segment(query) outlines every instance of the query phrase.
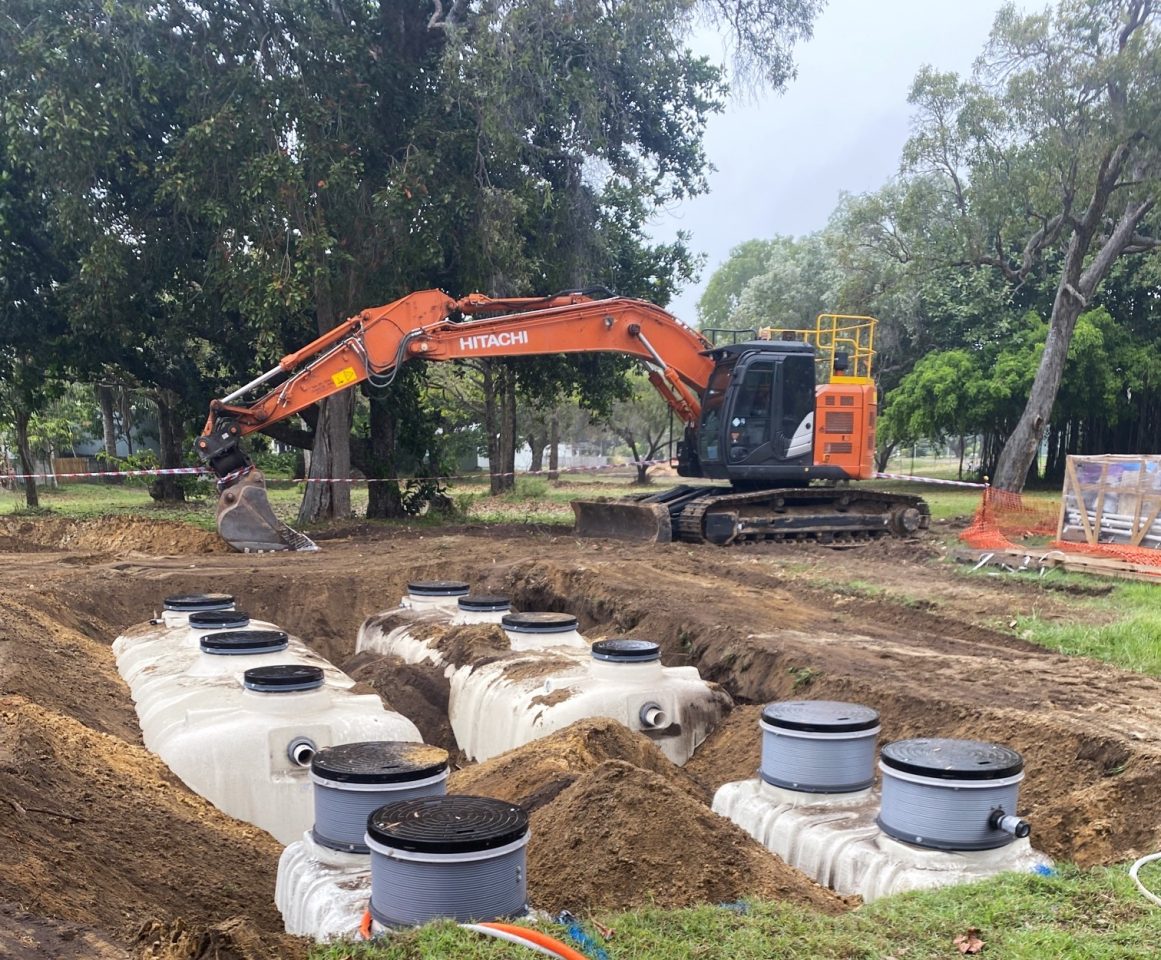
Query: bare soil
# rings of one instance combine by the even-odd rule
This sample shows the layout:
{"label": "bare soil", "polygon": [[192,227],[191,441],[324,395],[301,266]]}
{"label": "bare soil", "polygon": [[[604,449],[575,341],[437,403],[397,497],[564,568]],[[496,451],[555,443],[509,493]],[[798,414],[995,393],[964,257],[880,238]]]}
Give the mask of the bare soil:
{"label": "bare soil", "polygon": [[[349,661],[362,619],[393,607],[412,579],[465,579],[478,591],[507,592],[518,609],[571,611],[589,637],[627,635],[657,640],[668,664],[695,664],[740,704],[681,773],[609,730],[568,730],[577,743],[455,773],[453,788],[512,796],[534,808],[534,831],[545,840],[529,864],[534,887],[558,904],[691,901],[763,893],[839,908],[820,893],[747,865],[734,876],[669,880],[722,839],[704,801],[721,782],[752,776],[758,761],[758,705],[775,699],[808,697],[854,700],[882,711],[884,741],[919,735],[969,737],[1007,744],[1023,753],[1028,768],[1020,799],[1038,848],[1085,865],[1115,862],[1161,847],[1161,682],[1092,661],[1055,655],[1015,637],[1009,625],[1020,613],[1073,620],[1090,615],[1067,595],[1016,576],[964,577],[934,541],[874,543],[846,550],[800,545],[724,549],[676,544],[658,546],[582,540],[556,531],[474,525],[444,529],[369,526],[331,532],[316,555],[223,554],[203,530],[122,518],[91,522],[6,518],[1,524],[0,594],[0,900],[13,904],[8,927],[48,945],[40,955],[68,957],[68,944],[91,937],[91,957],[301,957],[304,945],[284,937],[271,899],[279,846],[262,832],[232,820],[191,795],[143,748],[128,691],[116,674],[109,644],[123,628],[153,616],[168,593],[230,591],[246,611],[292,630],[337,665]],[[403,712],[427,713],[424,732],[438,729],[439,685],[382,661],[363,677]],[[578,867],[571,895],[542,876],[542,853],[557,865],[570,849],[605,886],[586,888]],[[662,789],[667,803],[687,812],[697,829],[664,829],[665,846],[648,837],[655,823],[667,825],[668,807],[644,806]],[[636,811],[653,811],[633,835],[609,831]],[[447,747],[450,730],[428,738]]]}

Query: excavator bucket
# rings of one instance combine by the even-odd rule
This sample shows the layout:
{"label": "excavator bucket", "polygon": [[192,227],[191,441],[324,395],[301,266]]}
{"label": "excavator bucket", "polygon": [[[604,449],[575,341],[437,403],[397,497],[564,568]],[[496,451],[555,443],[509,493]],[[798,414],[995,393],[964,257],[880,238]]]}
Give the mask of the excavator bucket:
{"label": "excavator bucket", "polygon": [[220,496],[216,519],[218,532],[235,550],[242,552],[295,551],[313,551],[318,549],[317,545],[308,537],[296,531],[275,516],[269,502],[263,473],[255,467],[225,488]]}
{"label": "excavator bucket", "polygon": [[653,503],[630,499],[603,499],[599,500],[577,500],[572,502],[575,519],[575,528],[578,535],[586,537],[599,537],[661,543],[671,542],[673,538],[669,508],[663,503]]}

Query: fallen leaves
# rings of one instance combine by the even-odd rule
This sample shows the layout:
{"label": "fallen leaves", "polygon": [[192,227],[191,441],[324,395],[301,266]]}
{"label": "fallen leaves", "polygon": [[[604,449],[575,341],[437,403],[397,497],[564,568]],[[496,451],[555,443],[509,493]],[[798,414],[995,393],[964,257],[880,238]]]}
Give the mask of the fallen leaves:
{"label": "fallen leaves", "polygon": [[979,928],[971,927],[966,932],[955,937],[953,943],[957,948],[961,954],[977,954],[983,951],[984,943],[979,936],[980,932]]}

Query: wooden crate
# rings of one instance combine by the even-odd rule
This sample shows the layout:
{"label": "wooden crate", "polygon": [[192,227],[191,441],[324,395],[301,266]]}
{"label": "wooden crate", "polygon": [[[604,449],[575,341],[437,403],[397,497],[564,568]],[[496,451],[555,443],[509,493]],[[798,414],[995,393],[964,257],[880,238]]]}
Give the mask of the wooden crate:
{"label": "wooden crate", "polygon": [[1057,535],[1060,540],[1092,544],[1115,543],[1151,549],[1161,549],[1161,456],[1100,455],[1102,456],[1068,456]]}

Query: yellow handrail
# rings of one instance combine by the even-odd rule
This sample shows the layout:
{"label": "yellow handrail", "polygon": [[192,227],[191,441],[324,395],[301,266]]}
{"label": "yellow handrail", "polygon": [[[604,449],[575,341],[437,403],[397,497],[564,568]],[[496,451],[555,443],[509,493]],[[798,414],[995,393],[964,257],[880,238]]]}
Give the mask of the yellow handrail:
{"label": "yellow handrail", "polygon": [[[877,319],[871,316],[831,314],[819,314],[813,328],[797,328],[763,327],[758,332],[758,337],[765,340],[782,339],[802,340],[813,345],[819,352],[819,360],[825,363],[831,374],[831,380],[871,379],[874,355],[874,336]],[[840,352],[847,356],[847,368],[841,373],[835,372],[835,358]]]}

